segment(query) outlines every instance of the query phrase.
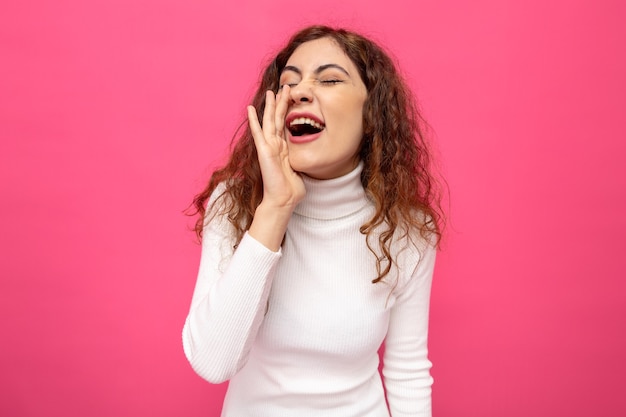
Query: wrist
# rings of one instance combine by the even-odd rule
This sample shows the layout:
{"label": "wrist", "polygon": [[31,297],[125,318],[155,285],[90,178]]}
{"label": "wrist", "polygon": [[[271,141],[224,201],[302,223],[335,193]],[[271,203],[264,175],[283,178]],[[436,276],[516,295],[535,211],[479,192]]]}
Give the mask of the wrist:
{"label": "wrist", "polygon": [[294,209],[288,206],[278,206],[262,202],[257,208],[252,222],[248,231],[249,234],[272,251],[278,251],[282,242],[289,220]]}
{"label": "wrist", "polygon": [[278,219],[283,218],[289,219],[294,210],[297,203],[289,202],[281,203],[277,203],[273,202],[263,199],[255,211],[255,217],[258,215],[262,216],[266,216]]}

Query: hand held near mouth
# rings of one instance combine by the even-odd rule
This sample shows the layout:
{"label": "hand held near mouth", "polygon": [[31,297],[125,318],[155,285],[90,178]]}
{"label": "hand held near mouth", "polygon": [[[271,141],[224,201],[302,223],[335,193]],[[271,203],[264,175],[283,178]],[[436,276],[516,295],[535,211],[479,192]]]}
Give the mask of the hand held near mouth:
{"label": "hand held near mouth", "polygon": [[293,171],[289,162],[288,149],[284,134],[285,119],[290,95],[288,85],[276,96],[272,91],[266,91],[266,102],[262,128],[259,122],[255,108],[251,106],[247,107],[249,125],[252,133],[257,151],[263,182],[263,198],[256,210],[254,218],[248,233],[257,240],[273,251],[277,251],[280,246],[290,217],[297,204],[301,201],[305,194],[305,187],[300,175]]}

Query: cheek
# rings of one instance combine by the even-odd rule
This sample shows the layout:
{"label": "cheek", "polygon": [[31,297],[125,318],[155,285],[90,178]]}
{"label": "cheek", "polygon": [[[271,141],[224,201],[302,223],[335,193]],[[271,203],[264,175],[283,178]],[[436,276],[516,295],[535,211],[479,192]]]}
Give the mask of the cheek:
{"label": "cheek", "polygon": [[352,101],[345,102],[338,110],[341,114],[341,120],[348,122],[353,126],[363,126],[363,117],[364,103],[361,101],[350,100]]}
{"label": "cheek", "polygon": [[353,131],[361,137],[363,136],[364,132],[365,125],[364,114],[364,108],[363,103],[356,103],[351,114],[351,118],[350,118]]}
{"label": "cheek", "polygon": [[320,103],[321,107],[324,111],[324,117],[327,122],[327,125],[332,136],[336,135],[342,137],[349,141],[350,145],[345,145],[351,146],[352,142],[358,138],[358,141],[363,136],[364,126],[363,114],[365,101],[365,97],[343,93],[323,98],[327,99]]}

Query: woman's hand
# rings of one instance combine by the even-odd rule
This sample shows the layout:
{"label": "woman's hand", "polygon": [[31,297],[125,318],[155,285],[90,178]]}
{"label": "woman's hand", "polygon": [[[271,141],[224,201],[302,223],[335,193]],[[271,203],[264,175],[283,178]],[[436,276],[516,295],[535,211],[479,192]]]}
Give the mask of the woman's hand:
{"label": "woman's hand", "polygon": [[284,134],[285,118],[288,106],[289,94],[289,87],[285,85],[275,98],[273,91],[266,92],[266,101],[263,119],[263,127],[260,126],[255,107],[248,106],[248,120],[257,151],[263,182],[263,198],[256,211],[248,232],[251,236],[271,250],[276,251],[280,248],[289,220],[296,205],[301,201],[305,194],[304,184],[299,174],[293,171],[289,162],[288,147]]}
{"label": "woman's hand", "polygon": [[285,86],[275,97],[272,91],[266,91],[266,101],[262,127],[260,126],[255,108],[251,106],[247,107],[249,125],[252,133],[257,151],[263,182],[264,192],[263,199],[261,204],[280,209],[287,209],[291,212],[305,194],[305,189],[301,176],[292,170],[289,161],[287,144],[284,134],[285,118],[288,106],[289,95],[289,86]]}

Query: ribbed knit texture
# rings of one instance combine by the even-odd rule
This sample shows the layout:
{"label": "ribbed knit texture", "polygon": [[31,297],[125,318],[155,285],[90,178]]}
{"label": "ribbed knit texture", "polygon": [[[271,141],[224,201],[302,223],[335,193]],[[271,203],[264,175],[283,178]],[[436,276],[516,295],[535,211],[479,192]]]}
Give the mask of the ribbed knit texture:
{"label": "ribbed knit texture", "polygon": [[[304,178],[307,193],[290,220],[281,251],[274,253],[246,234],[235,251],[232,244],[232,231],[226,219],[214,219],[205,230],[199,274],[190,309],[183,331],[184,351],[195,371],[210,382],[217,383],[231,379],[222,413],[222,417],[334,417],[431,416],[431,365],[427,357],[428,305],[436,251],[417,238],[419,248],[405,240],[394,245],[398,265],[384,280],[388,283],[372,284],[371,280],[377,276],[375,257],[368,249],[359,227],[373,216],[373,208],[360,183],[361,164],[353,172],[336,179],[323,181]],[[378,368],[378,350],[385,338],[384,373],[389,409]]]}

